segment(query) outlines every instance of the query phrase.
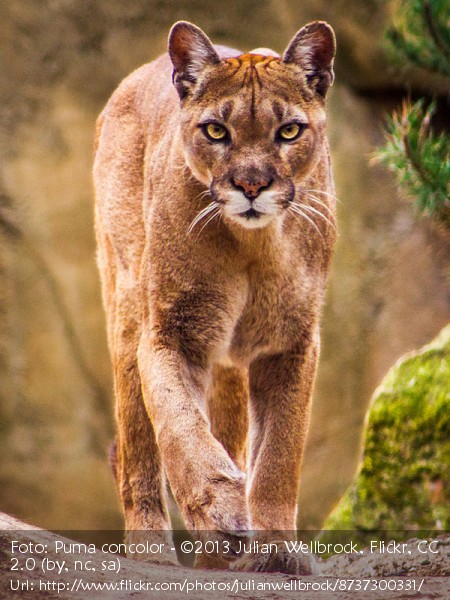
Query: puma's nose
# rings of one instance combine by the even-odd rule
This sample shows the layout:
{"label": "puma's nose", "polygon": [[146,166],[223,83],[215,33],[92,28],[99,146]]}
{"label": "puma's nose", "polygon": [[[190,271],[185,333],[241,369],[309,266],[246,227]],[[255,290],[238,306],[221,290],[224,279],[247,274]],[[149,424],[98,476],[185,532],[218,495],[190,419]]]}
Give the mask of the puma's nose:
{"label": "puma's nose", "polygon": [[264,190],[268,188],[271,184],[273,180],[256,180],[234,179],[230,179],[234,187],[243,192],[244,195],[250,200],[254,199]]}

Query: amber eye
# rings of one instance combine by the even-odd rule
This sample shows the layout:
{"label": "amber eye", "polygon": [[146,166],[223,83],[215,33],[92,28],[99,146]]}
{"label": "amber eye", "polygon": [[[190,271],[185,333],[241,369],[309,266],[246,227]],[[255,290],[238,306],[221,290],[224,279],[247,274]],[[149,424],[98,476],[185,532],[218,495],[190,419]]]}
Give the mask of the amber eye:
{"label": "amber eye", "polygon": [[297,123],[288,123],[280,128],[278,132],[278,139],[286,141],[292,141],[298,138],[301,134],[305,128],[305,125]]}
{"label": "amber eye", "polygon": [[223,126],[217,123],[211,122],[212,123],[207,123],[202,126],[203,130],[205,134],[210,140],[215,141],[222,141],[228,138],[228,133],[227,129]]}

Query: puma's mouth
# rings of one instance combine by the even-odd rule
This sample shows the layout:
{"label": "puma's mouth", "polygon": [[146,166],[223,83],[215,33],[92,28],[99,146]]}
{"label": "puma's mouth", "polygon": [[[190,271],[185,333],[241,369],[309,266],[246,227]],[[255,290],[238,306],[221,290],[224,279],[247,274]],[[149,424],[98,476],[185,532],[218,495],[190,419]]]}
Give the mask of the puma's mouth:
{"label": "puma's mouth", "polygon": [[228,216],[235,222],[246,229],[257,229],[264,228],[274,217],[274,215],[259,211],[252,207],[245,211]]}
{"label": "puma's mouth", "polygon": [[256,229],[263,228],[279,214],[281,209],[277,201],[277,193],[272,190],[264,190],[254,199],[249,199],[241,192],[237,190],[227,191],[223,196],[223,201],[213,186],[211,188],[211,197],[222,205],[222,214],[232,221],[247,229]]}
{"label": "puma's mouth", "polygon": [[248,220],[253,219],[258,219],[264,214],[252,208],[251,208],[246,211],[239,213],[239,216]]}

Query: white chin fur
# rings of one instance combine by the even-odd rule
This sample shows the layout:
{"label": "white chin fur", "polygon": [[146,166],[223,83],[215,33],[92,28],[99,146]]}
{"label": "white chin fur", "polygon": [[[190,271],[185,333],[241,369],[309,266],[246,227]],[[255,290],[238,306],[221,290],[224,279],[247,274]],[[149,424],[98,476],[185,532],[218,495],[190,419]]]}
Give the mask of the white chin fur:
{"label": "white chin fur", "polygon": [[[227,194],[227,200],[224,209],[224,214],[231,220],[248,229],[256,229],[264,227],[271,221],[278,212],[278,207],[275,201],[276,192],[270,191],[263,191],[252,203],[239,191],[232,191]],[[247,218],[242,214],[252,208],[259,213],[258,217]]]}

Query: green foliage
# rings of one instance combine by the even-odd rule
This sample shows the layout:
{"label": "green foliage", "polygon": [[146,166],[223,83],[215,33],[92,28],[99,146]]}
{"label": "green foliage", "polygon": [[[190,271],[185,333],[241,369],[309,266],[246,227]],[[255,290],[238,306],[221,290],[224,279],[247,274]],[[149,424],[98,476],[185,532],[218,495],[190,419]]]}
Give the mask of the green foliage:
{"label": "green foliage", "polygon": [[408,62],[432,72],[450,77],[450,33],[449,22],[450,5],[449,0],[402,0],[394,20],[394,26],[388,30],[387,35],[394,51],[394,57],[401,62],[406,58]]}
{"label": "green foliage", "polygon": [[408,355],[392,368],[375,394],[369,411],[362,459],[356,479],[325,523],[324,529],[337,530],[349,529],[361,532],[372,530],[429,530],[450,528],[450,389],[450,326],[447,326],[433,343],[413,355]]}
{"label": "green foliage", "polygon": [[[431,128],[431,118],[437,106],[433,101],[427,108],[423,99],[412,106],[405,104],[401,114],[394,114],[388,124],[388,133],[385,147],[378,151],[376,158],[384,162],[396,175],[399,182],[415,200],[417,211],[435,216],[450,226],[450,203],[448,199],[450,184],[449,140],[445,133],[438,135]],[[394,61],[399,64],[415,66],[444,77],[450,83],[450,0],[400,0],[393,27],[386,33],[391,46]]]}
{"label": "green foliage", "polygon": [[413,105],[404,104],[401,114],[395,113],[389,120],[387,127],[387,140],[385,146],[378,151],[377,158],[386,164],[396,175],[399,182],[415,200],[417,209],[422,212],[437,216],[443,220],[448,219],[450,203],[448,199],[450,180],[450,165],[449,142],[448,136],[444,134],[437,135],[433,133],[430,127],[431,118],[435,110],[435,102],[426,107],[424,101],[420,100]]}

